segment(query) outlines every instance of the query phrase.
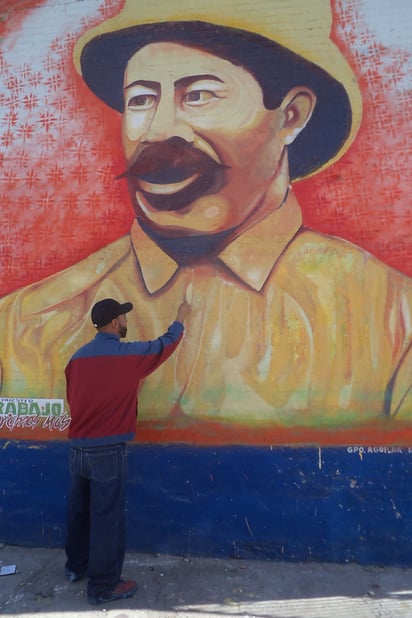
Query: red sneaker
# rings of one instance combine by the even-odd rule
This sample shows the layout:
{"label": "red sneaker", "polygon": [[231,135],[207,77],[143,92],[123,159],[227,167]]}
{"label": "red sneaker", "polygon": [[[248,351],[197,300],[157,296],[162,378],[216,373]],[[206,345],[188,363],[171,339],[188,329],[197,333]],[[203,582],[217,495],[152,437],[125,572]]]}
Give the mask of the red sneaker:
{"label": "red sneaker", "polygon": [[110,592],[103,594],[99,596],[95,597],[88,596],[88,600],[90,604],[97,604],[115,601],[127,598],[134,596],[137,591],[138,587],[137,582],[132,580],[126,581],[121,580],[117,586]]}

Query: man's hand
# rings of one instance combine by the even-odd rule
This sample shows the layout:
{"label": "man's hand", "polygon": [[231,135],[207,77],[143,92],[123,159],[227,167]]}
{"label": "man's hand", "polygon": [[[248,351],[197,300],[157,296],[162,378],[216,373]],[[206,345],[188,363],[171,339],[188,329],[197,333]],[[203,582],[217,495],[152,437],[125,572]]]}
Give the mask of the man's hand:
{"label": "man's hand", "polygon": [[189,314],[191,310],[191,308],[189,304],[185,299],[181,304],[178,309],[176,320],[183,323],[185,319]]}

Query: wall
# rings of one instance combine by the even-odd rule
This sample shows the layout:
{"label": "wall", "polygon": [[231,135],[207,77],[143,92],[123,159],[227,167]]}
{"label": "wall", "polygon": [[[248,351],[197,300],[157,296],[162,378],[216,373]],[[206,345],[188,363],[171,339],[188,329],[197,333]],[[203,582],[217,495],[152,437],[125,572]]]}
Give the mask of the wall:
{"label": "wall", "polygon": [[[259,1],[253,11],[233,10],[232,1],[202,3],[196,8],[181,0],[166,8],[153,2],[24,0],[1,7],[0,145],[2,200],[0,307],[0,416],[1,462],[8,471],[0,512],[2,542],[60,546],[64,538],[64,511],[70,412],[65,393],[64,367],[77,348],[94,336],[89,308],[104,296],[133,301],[128,339],[151,339],[164,332],[184,297],[192,304],[184,340],[174,355],[141,385],[136,439],[131,445],[129,487],[129,547],[139,550],[296,560],[306,559],[410,564],[408,477],[412,431],[411,264],[409,183],[410,179],[410,9],[406,2],[311,2],[306,14],[293,2]],[[138,29],[117,45],[109,33],[133,25]],[[125,112],[119,98],[127,59],[136,52],[128,68]],[[185,29],[167,25],[176,15],[190,23]]]}
{"label": "wall", "polygon": [[[411,469],[409,449],[368,447],[361,455],[354,447],[321,449],[313,448],[206,447],[141,445],[131,447],[129,459],[128,515],[128,548],[132,550],[190,556],[206,556],[297,561],[355,562],[372,565],[410,565],[410,515],[409,480]],[[4,480],[0,522],[3,542],[33,546],[63,546],[66,490],[68,484],[67,461],[68,449],[65,443],[40,443],[10,442],[3,443],[0,453],[2,468],[9,470]]]}

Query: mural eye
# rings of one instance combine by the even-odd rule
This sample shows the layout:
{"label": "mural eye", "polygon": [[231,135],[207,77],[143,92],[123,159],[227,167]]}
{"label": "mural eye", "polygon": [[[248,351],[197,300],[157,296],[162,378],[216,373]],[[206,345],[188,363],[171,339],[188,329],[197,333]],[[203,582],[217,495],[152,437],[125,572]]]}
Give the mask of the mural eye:
{"label": "mural eye", "polygon": [[130,108],[148,109],[152,107],[156,99],[156,96],[152,94],[141,94],[135,95],[130,97],[127,102],[127,107]]}
{"label": "mural eye", "polygon": [[189,105],[202,105],[207,103],[216,98],[215,93],[205,90],[195,90],[189,92],[185,94],[184,98],[184,102]]}

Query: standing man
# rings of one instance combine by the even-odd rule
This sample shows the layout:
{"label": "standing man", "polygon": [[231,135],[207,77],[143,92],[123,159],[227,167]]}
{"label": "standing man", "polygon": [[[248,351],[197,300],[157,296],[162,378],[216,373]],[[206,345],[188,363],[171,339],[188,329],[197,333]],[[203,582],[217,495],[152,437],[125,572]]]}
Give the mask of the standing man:
{"label": "standing man", "polygon": [[127,333],[127,315],[134,306],[129,302],[121,304],[113,299],[107,298],[96,303],[92,308],[91,319],[98,332],[94,339],[79,349],[71,358],[65,370],[67,385],[67,396],[72,418],[69,433],[72,445],[70,457],[70,488],[68,502],[66,553],[66,575],[71,582],[88,575],[88,599],[91,604],[103,603],[133,596],[138,588],[135,581],[122,581],[121,575],[125,552],[125,520],[126,442],[133,439],[136,427],[137,397],[140,381],[167,360],[181,341],[184,329],[183,322],[191,309],[185,300],[179,307],[176,319],[169,327],[167,332],[153,341],[125,343],[119,342]]}

